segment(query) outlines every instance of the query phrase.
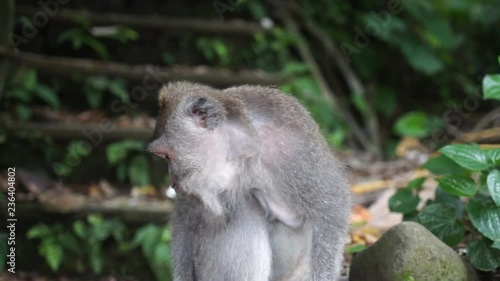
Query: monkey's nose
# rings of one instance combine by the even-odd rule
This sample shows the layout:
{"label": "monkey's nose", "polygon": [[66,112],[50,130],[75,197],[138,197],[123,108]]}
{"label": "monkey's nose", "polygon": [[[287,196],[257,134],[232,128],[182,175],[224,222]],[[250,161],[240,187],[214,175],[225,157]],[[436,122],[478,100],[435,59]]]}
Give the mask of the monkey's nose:
{"label": "monkey's nose", "polygon": [[149,145],[147,150],[151,153],[152,153],[162,158],[164,158],[170,161],[171,159],[171,152],[169,149],[156,145],[154,142]]}

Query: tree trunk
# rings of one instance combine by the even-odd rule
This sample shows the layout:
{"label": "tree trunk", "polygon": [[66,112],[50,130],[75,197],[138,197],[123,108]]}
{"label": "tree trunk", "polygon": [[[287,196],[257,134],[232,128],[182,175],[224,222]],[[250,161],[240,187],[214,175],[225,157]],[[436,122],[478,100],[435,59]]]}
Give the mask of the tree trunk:
{"label": "tree trunk", "polygon": [[[0,47],[7,47],[9,43],[9,35],[11,32],[13,23],[14,11],[14,4],[15,6],[14,0],[2,0],[0,3]],[[7,63],[6,59],[0,58],[0,100],[1,100],[4,87],[6,74],[7,70]]]}

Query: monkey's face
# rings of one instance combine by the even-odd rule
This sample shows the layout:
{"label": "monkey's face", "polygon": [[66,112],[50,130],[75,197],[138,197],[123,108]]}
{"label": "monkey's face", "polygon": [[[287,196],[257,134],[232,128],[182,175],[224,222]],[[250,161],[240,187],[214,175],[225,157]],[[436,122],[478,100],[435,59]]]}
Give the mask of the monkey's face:
{"label": "monkey's face", "polygon": [[229,188],[236,175],[235,165],[229,159],[229,145],[228,136],[226,131],[224,110],[222,106],[208,96],[192,94],[186,94],[180,99],[168,99],[160,100],[160,111],[155,132],[155,139],[149,146],[149,151],[167,160],[172,186],[178,193],[188,193],[202,197],[207,193],[214,194]]}

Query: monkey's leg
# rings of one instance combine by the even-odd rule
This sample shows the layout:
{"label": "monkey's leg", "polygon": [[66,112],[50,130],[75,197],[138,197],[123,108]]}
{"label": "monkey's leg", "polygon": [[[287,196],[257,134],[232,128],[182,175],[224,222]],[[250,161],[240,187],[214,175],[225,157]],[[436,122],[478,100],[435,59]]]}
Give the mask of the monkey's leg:
{"label": "monkey's leg", "polygon": [[311,258],[312,270],[312,277],[311,281],[326,281],[337,280],[340,271],[345,243],[345,239],[347,231],[347,220],[345,216],[336,216],[333,214],[327,214],[317,219],[313,222],[315,226],[314,229],[312,243],[313,245]]}

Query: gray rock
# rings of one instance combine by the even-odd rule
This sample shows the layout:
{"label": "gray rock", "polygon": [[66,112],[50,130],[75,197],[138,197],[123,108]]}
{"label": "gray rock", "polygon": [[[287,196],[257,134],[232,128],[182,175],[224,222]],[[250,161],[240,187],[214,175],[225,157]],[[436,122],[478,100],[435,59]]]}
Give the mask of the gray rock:
{"label": "gray rock", "polygon": [[476,281],[478,280],[474,270],[459,257],[452,249],[442,242],[424,227],[417,223],[411,222],[403,222],[387,231],[376,243],[356,256],[351,263],[349,281]]}

